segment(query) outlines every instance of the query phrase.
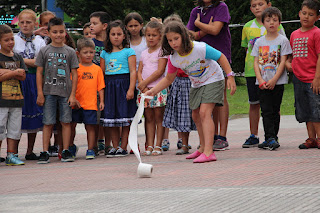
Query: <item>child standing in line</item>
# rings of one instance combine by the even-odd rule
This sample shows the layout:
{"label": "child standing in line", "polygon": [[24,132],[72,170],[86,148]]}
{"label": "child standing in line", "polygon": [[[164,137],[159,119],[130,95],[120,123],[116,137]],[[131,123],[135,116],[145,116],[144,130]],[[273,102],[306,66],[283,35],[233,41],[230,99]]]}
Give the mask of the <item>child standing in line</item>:
{"label": "child standing in line", "polygon": [[[105,94],[105,104],[104,115],[101,121],[104,127],[108,127],[110,130],[113,147],[107,154],[106,157],[118,157],[125,156],[129,153],[127,151],[128,137],[131,123],[135,115],[137,108],[135,94],[135,88],[137,75],[136,70],[136,58],[134,50],[129,47],[126,30],[124,25],[119,19],[110,23],[107,28],[107,38],[105,42],[105,49],[102,51],[100,59],[101,68],[105,73],[105,81],[106,85]],[[120,127],[122,127],[121,136],[121,147],[118,147],[120,136]]]}
{"label": "child standing in line", "polygon": [[86,23],[83,27],[83,36],[87,38],[95,38],[95,36],[96,35],[92,34],[90,27],[90,22]]}
{"label": "child standing in line", "polygon": [[257,40],[252,51],[251,55],[255,57],[254,63],[254,67],[257,80],[255,85],[259,85],[259,99],[265,134],[265,141],[257,146],[260,148],[274,150],[281,146],[278,142],[278,135],[280,124],[280,109],[284,88],[284,84],[288,84],[288,77],[285,71],[285,64],[288,55],[292,53],[289,41],[286,37],[278,33],[278,28],[281,22],[281,13],[279,9],[274,7],[269,7],[262,12],[262,22],[268,33]]}
{"label": "child standing in line", "polygon": [[303,143],[299,145],[300,149],[316,148],[320,149],[320,119],[319,115],[320,87],[320,56],[319,58],[320,50],[320,29],[315,26],[315,22],[319,20],[320,16],[320,4],[318,0],[304,0],[301,9],[299,12],[301,27],[292,33],[290,39],[290,43],[293,51],[292,55],[287,62],[287,66],[288,70],[293,71],[294,76],[293,80],[295,100],[295,112],[296,118],[299,123],[306,122],[306,126],[308,134],[308,139]]}
{"label": "child standing in line", "polygon": [[46,44],[49,44],[51,41],[49,36],[48,35],[48,31],[47,29],[49,20],[54,17],[55,17],[55,14],[49,11],[45,11],[41,13],[39,17],[39,29],[35,30],[34,33],[35,35],[39,35],[45,40]]}
{"label": "child standing in line", "polygon": [[164,37],[162,41],[162,47],[163,55],[170,55],[170,61],[168,64],[168,75],[160,81],[155,87],[145,93],[147,95],[156,95],[158,92],[167,87],[174,81],[176,74],[178,68],[182,69],[189,77],[192,83],[192,87],[190,90],[190,98],[189,103],[192,110],[192,116],[197,128],[201,145],[197,151],[186,157],[188,159],[194,159],[193,163],[201,163],[215,161],[216,158],[212,148],[213,144],[214,126],[212,118],[212,112],[216,103],[223,104],[224,78],[222,69],[224,69],[228,77],[227,84],[229,89],[231,89],[231,94],[235,94],[236,86],[230,65],[226,57],[221,52],[202,42],[191,42],[187,28],[181,22],[173,21],[165,25],[164,33]]}
{"label": "child standing in line", "polygon": [[[86,159],[94,159],[95,155],[94,148],[96,144],[95,141],[95,127],[97,124],[97,98],[96,93],[99,92],[100,102],[99,109],[101,112],[104,108],[104,86],[105,88],[104,77],[102,71],[100,67],[92,63],[93,58],[95,53],[95,45],[92,39],[86,38],[80,38],[77,42],[77,54],[80,60],[79,68],[77,69],[78,77],[76,94],[76,98],[79,102],[81,109],[72,109],[72,132],[75,132],[75,130],[77,123],[84,123],[86,131],[87,131],[88,149],[86,153]],[[74,139],[74,134],[72,134],[73,138],[70,138],[72,142]]]}
{"label": "child standing in line", "polygon": [[[105,12],[99,11],[97,12],[93,12],[90,16],[90,24],[91,34],[95,35],[95,39],[94,37],[93,40],[95,44],[95,56],[93,60],[93,63],[99,66],[100,66],[100,57],[101,53],[104,49],[104,42],[107,38],[107,36],[106,29],[110,20],[109,15]],[[105,151],[105,155],[109,152],[112,147],[111,146],[110,132],[109,132],[108,128],[104,128],[101,126],[99,121],[98,122],[99,126],[96,127],[96,135],[97,145],[95,148],[96,155],[98,155],[100,151],[101,152]],[[99,120],[103,113],[98,110],[98,119]],[[98,99],[98,103],[100,102],[98,94],[97,95]],[[104,136],[105,140],[103,138]]]}
{"label": "child standing in line", "polygon": [[[138,67],[139,65],[141,53],[148,48],[147,46],[146,39],[143,33],[143,25],[144,21],[142,17],[139,13],[135,12],[131,12],[125,17],[124,22],[125,25],[128,32],[130,43],[130,48],[131,48],[135,51],[136,55],[136,69],[138,72]],[[133,154],[133,151],[131,149],[130,154]],[[138,80],[136,86],[137,87],[138,85]]]}
{"label": "child standing in line", "polygon": [[33,31],[34,31],[36,23],[36,15],[34,11],[29,9],[25,9],[18,15],[20,31],[14,36],[15,42],[14,51],[24,58],[24,61],[28,68],[28,72],[26,75],[26,80],[22,82],[22,87],[24,98],[25,105],[22,108],[22,132],[28,134],[28,146],[27,151],[25,157],[26,160],[38,160],[39,158],[33,151],[34,146],[36,138],[37,132],[42,130],[43,125],[42,121],[43,117],[43,109],[36,104],[37,95],[36,78],[36,67],[35,63],[37,55],[42,47],[46,46],[45,41],[39,36],[34,35]]}
{"label": "child standing in line", "polygon": [[[145,34],[148,46],[148,49],[144,50],[141,54],[139,65],[138,74],[138,80],[139,82],[138,87],[139,91],[138,100],[138,104],[140,103],[141,93],[144,93],[153,87],[163,78],[167,62],[167,57],[159,57],[160,53],[162,24],[157,21],[151,21],[146,25]],[[165,106],[168,92],[166,88],[156,94],[152,100],[145,102],[145,109],[144,113],[145,119],[145,132],[146,138],[147,148],[143,154],[146,155],[162,155],[162,150],[161,145],[163,137],[164,132],[164,128],[162,124]],[[154,144],[155,132],[156,134],[156,143],[154,147]]]}
{"label": "child standing in line", "polygon": [[0,136],[0,147],[3,140],[7,137],[7,150],[6,165],[24,165],[24,162],[20,160],[17,153],[18,151],[18,145],[21,135],[22,111],[22,107],[24,103],[22,90],[20,81],[24,81],[26,77],[25,72],[27,68],[22,57],[18,54],[14,53],[13,50],[15,44],[14,37],[12,30],[8,25],[0,25],[0,74],[0,89],[1,93],[0,102],[0,125],[1,129]]}
{"label": "child standing in line", "polygon": [[[202,41],[208,44],[214,48],[222,52],[227,58],[231,65],[231,37],[229,27],[229,23],[231,18],[229,12],[228,6],[223,1],[217,0],[198,0],[197,3],[198,6],[193,9],[190,14],[190,18],[187,27],[194,36],[195,40]],[[224,94],[224,102],[223,106],[215,107],[213,114],[215,126],[215,132],[213,148],[215,150],[225,150],[229,149],[229,144],[227,138],[227,133],[229,114],[229,105],[227,100],[226,91],[227,85],[225,85]],[[227,77],[224,71],[225,78]]]}
{"label": "child standing in line", "polygon": [[[250,108],[249,109],[249,115],[250,131],[251,135],[249,137],[242,146],[244,148],[256,147],[259,143],[258,130],[259,121],[260,117],[260,112],[259,95],[258,93],[259,89],[258,85],[255,85],[256,79],[254,68],[254,58],[251,54],[253,48],[256,40],[262,36],[266,34],[266,30],[262,23],[261,16],[262,18],[262,12],[267,8],[272,6],[270,0],[250,0],[250,8],[251,12],[255,15],[254,19],[246,23],[243,28],[242,35],[241,47],[246,48],[245,69],[245,74],[249,99]],[[285,36],[284,30],[281,23],[277,31],[281,34]]]}
{"label": "child standing in line", "polygon": [[[43,152],[41,152],[38,163],[49,163],[49,155],[48,150],[53,127],[56,122],[56,118],[57,106],[59,111],[59,119],[62,126],[63,148],[61,162],[70,162],[75,161],[68,149],[69,148],[71,131],[72,112],[71,107],[77,105],[77,101],[75,95],[77,84],[77,69],[79,66],[78,60],[74,49],[64,44],[66,32],[64,23],[61,19],[56,17],[49,20],[48,30],[52,43],[42,48],[36,60],[37,70],[37,87],[38,91],[37,104],[43,107],[44,114],[43,117]],[[72,81],[70,78],[72,74]]]}

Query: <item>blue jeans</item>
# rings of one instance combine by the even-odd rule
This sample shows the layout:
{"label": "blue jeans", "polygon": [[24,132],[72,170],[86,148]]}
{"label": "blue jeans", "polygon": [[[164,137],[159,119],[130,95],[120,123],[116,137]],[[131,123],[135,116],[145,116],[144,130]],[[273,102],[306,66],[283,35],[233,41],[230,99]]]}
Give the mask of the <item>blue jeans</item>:
{"label": "blue jeans", "polygon": [[72,119],[72,110],[68,103],[68,98],[55,95],[45,95],[45,102],[43,108],[43,124],[46,125],[51,125],[55,124],[57,119],[56,120],[57,107],[59,111],[59,121],[65,123],[71,123]]}

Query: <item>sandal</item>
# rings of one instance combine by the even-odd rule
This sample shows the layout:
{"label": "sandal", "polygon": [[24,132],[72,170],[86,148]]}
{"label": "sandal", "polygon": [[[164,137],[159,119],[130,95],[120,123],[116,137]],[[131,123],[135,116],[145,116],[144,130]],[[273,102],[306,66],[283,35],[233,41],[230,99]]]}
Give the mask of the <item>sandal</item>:
{"label": "sandal", "polygon": [[[152,150],[152,155],[155,156],[162,155],[162,148],[159,146],[155,146],[153,152]],[[158,150],[154,150],[156,149],[160,149],[160,151]]]}
{"label": "sandal", "polygon": [[[150,156],[153,152],[153,147],[151,146],[147,146],[147,148],[142,154],[142,155],[146,156]],[[148,150],[150,147],[151,151],[149,150]]]}
{"label": "sandal", "polygon": [[[189,146],[185,145],[182,145],[181,149],[177,150],[176,155],[190,154],[189,153]],[[182,148],[185,147],[186,149],[186,150]]]}

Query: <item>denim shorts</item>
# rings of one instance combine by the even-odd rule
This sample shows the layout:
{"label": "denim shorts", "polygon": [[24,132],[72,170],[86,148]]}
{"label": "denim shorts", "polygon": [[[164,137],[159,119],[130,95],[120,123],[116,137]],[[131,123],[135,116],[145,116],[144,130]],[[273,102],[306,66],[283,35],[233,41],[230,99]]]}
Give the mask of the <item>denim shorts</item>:
{"label": "denim shorts", "polygon": [[95,110],[85,110],[82,108],[78,109],[73,109],[72,112],[72,122],[79,123],[81,123],[93,125],[99,124],[97,122],[97,111]]}
{"label": "denim shorts", "polygon": [[55,95],[45,95],[45,102],[43,108],[43,124],[46,125],[52,125],[56,123],[57,109],[59,110],[59,121],[63,123],[71,123],[72,119],[72,110],[68,103],[68,98]]}
{"label": "denim shorts", "polygon": [[295,113],[297,121],[301,123],[304,122],[320,122],[320,95],[318,95],[314,94],[312,89],[309,87],[311,87],[311,83],[306,83],[302,82],[297,78],[293,75],[294,94],[295,98]]}
{"label": "denim shorts", "polygon": [[256,85],[256,77],[246,77],[247,87],[248,94],[249,98],[249,104],[259,104],[259,95],[258,90],[259,92],[259,87],[260,86]]}
{"label": "denim shorts", "polygon": [[22,113],[22,108],[1,107],[0,110],[0,141],[4,140],[5,138],[9,138],[15,140],[20,140],[21,134]]}

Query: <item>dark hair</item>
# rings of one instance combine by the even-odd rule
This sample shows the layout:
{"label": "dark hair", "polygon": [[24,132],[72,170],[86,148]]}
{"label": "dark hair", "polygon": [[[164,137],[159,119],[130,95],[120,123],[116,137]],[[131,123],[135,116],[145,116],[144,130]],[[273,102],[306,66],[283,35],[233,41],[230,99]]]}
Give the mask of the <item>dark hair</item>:
{"label": "dark hair", "polygon": [[280,10],[278,8],[274,7],[268,7],[270,8],[266,8],[263,12],[261,18],[263,24],[265,19],[265,18],[270,17],[272,17],[274,15],[278,17],[280,23],[282,19],[282,14]]}
{"label": "dark hair", "polygon": [[303,1],[301,9],[302,8],[305,6],[310,9],[313,10],[315,10],[317,14],[317,16],[320,15],[320,4],[318,0],[307,0]]}
{"label": "dark hair", "polygon": [[70,47],[74,49],[76,48],[76,46],[73,38],[72,38],[68,32],[66,32],[65,40],[65,44]]}
{"label": "dark hair", "polygon": [[171,21],[167,24],[166,24],[163,32],[162,43],[162,56],[172,55],[174,52],[174,51],[169,44],[166,35],[166,33],[172,32],[177,33],[181,35],[183,52],[188,53],[192,50],[193,46],[189,33],[188,29],[186,28],[182,22],[176,21]]}
{"label": "dark hair", "polygon": [[125,38],[123,39],[122,46],[124,48],[129,48],[130,46],[130,44],[128,40],[128,35],[125,26],[121,20],[116,20],[109,23],[106,30],[107,36],[105,43],[105,51],[109,53],[111,53],[113,49],[113,46],[109,38],[111,36],[109,36],[111,29],[116,27],[120,27],[124,34]]}
{"label": "dark hair", "polygon": [[90,47],[94,49],[95,49],[95,45],[92,39],[84,37],[82,37],[78,39],[77,42],[77,49],[80,53],[81,49],[82,49],[86,47]]}
{"label": "dark hair", "polygon": [[[224,1],[225,0],[213,0],[211,1],[214,7],[218,6],[220,3]],[[205,5],[203,1],[204,0],[197,0],[196,2],[195,0],[195,5],[197,5],[201,7],[205,6]]]}
{"label": "dark hair", "polygon": [[161,36],[162,32],[162,24],[160,22],[156,21],[151,21],[149,22],[148,22],[145,28],[145,32],[147,29],[148,28],[157,29],[159,32]]}
{"label": "dark hair", "polygon": [[[268,5],[270,2],[270,0],[265,0]],[[250,4],[252,1],[253,0],[250,0]]]}
{"label": "dark hair", "polygon": [[[140,24],[144,24],[142,23],[144,22],[142,17],[139,13],[135,12],[132,12],[130,13],[126,16],[124,20],[124,25],[125,23],[126,27],[131,20],[135,20],[139,22]],[[143,29],[141,29],[140,32],[140,36],[143,36]],[[127,33],[130,35],[130,32]]]}
{"label": "dark hair", "polygon": [[5,24],[1,25],[0,26],[0,39],[1,39],[3,35],[9,33],[13,33],[12,29],[7,25]]}
{"label": "dark hair", "polygon": [[48,24],[48,30],[49,32],[52,26],[63,25],[65,28],[65,25],[62,19],[57,17],[55,17],[51,19],[50,20]]}
{"label": "dark hair", "polygon": [[99,11],[97,12],[95,12],[91,13],[90,17],[88,18],[92,19],[90,18],[95,17],[99,18],[100,22],[103,24],[108,23],[110,21],[110,17],[108,13],[107,12]]}

